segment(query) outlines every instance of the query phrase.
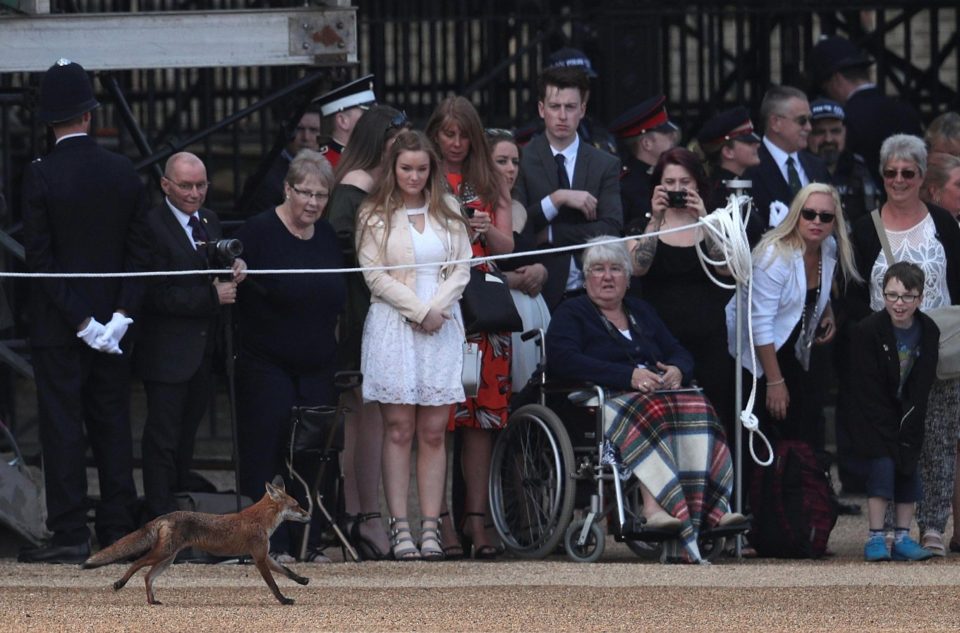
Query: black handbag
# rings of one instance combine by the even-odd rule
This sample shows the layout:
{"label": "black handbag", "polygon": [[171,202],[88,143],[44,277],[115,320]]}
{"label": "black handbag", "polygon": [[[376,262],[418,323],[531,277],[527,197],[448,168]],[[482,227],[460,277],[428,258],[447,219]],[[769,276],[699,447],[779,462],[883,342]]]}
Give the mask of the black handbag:
{"label": "black handbag", "polygon": [[522,320],[516,308],[505,278],[499,271],[484,272],[476,268],[470,268],[470,280],[463,292],[460,303],[465,333],[469,335],[479,333],[511,332],[522,331],[523,327]]}
{"label": "black handbag", "polygon": [[309,452],[327,452],[332,450],[341,451],[344,445],[343,411],[335,406],[318,406],[314,407],[292,407],[292,424],[290,440],[290,449],[293,455]]}

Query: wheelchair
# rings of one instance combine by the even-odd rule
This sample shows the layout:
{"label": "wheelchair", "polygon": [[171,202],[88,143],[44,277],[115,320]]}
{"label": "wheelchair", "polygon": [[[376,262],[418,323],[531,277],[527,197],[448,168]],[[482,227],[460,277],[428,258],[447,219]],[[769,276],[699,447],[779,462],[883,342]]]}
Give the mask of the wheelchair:
{"label": "wheelchair", "polygon": [[[603,460],[605,391],[601,386],[547,380],[543,330],[530,330],[521,336],[526,341],[535,338],[540,354],[540,365],[524,392],[536,392],[536,402],[525,404],[513,411],[504,430],[500,432],[493,448],[489,484],[491,511],[494,526],[506,550],[519,558],[540,559],[555,552],[561,544],[569,559],[579,562],[596,562],[605,549],[605,532],[602,523],[606,517],[607,530],[617,542],[623,542],[635,554],[643,558],[667,560],[661,543],[676,537],[676,533],[645,526],[638,480],[634,477],[622,482],[615,465]],[[748,526],[739,525],[701,530],[698,545],[703,559],[713,560],[723,552],[726,539],[744,533]]]}

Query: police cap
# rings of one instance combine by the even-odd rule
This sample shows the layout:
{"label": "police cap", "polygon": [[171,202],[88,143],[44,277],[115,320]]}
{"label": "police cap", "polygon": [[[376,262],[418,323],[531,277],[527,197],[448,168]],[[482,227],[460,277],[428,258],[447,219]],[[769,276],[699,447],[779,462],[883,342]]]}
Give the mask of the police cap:
{"label": "police cap", "polygon": [[849,68],[866,67],[873,64],[873,59],[868,55],[864,53],[855,45],[845,38],[836,35],[822,36],[811,51],[807,69],[818,86],[828,80],[835,72]]}
{"label": "police cap", "polygon": [[558,50],[550,54],[547,59],[544,68],[545,69],[560,67],[566,67],[579,68],[586,72],[589,78],[594,78],[598,76],[594,70],[588,57],[582,51],[574,48],[566,47]]}
{"label": "police cap", "polygon": [[824,98],[820,98],[811,103],[811,120],[832,119],[836,119],[843,121],[845,117],[845,112],[842,106],[838,103],[832,100]]}
{"label": "police cap", "polygon": [[47,125],[71,120],[98,107],[99,103],[95,98],[89,77],[81,65],[66,59],[61,58],[45,72],[40,84],[39,109],[39,118]]}

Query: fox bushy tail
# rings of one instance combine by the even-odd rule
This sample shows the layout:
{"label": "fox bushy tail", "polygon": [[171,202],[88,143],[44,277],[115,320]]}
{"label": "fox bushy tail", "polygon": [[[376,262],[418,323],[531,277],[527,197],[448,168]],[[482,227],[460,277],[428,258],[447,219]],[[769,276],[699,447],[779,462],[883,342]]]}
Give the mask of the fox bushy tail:
{"label": "fox bushy tail", "polygon": [[103,549],[89,557],[83,564],[82,568],[87,569],[94,568],[123,560],[142,553],[151,548],[156,543],[157,530],[156,525],[152,523],[123,537],[108,547]]}

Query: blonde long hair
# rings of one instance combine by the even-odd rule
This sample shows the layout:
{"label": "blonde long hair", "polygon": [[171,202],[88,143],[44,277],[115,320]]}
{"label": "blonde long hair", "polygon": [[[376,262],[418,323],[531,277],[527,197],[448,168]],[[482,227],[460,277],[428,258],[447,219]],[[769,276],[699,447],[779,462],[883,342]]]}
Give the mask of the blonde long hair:
{"label": "blonde long hair", "polygon": [[[788,260],[796,251],[805,252],[806,245],[799,233],[800,212],[805,206],[810,196],[818,193],[830,195],[833,199],[836,211],[833,223],[832,234],[837,241],[839,261],[845,287],[850,281],[863,282],[855,266],[852,245],[849,238],[839,194],[833,186],[821,183],[811,183],[800,190],[793,199],[787,216],[779,225],[766,233],[753,251],[753,260],[768,267],[777,256]],[[767,251],[772,249],[773,257],[768,261],[764,261]]]}
{"label": "blonde long hair", "polygon": [[[438,154],[427,136],[422,131],[408,130],[397,135],[387,155],[381,179],[364,202],[358,213],[358,226],[363,232],[372,214],[384,222],[386,236],[392,229],[393,212],[404,205],[402,194],[396,180],[396,169],[397,161],[401,153],[423,151],[428,155],[430,172],[424,191],[428,214],[442,220],[446,219],[455,220],[467,226],[466,219],[446,202],[445,196],[451,199],[445,177],[440,169]],[[386,237],[380,247],[382,253],[386,243]]]}

